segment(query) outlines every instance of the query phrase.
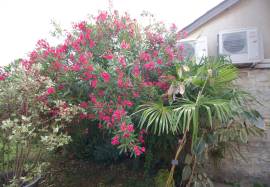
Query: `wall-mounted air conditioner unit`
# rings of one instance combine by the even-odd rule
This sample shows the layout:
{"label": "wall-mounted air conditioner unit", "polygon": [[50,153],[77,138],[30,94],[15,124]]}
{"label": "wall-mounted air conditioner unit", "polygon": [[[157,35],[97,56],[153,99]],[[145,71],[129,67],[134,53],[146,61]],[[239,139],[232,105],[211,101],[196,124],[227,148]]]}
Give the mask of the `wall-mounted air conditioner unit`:
{"label": "wall-mounted air conditioner unit", "polygon": [[193,39],[183,39],[178,42],[179,47],[181,44],[183,47],[182,55],[186,60],[189,59],[195,59],[196,61],[196,63],[200,63],[201,59],[208,56],[207,43],[207,38],[205,37],[199,37],[201,38]]}
{"label": "wall-mounted air conditioner unit", "polygon": [[219,33],[218,38],[219,50],[219,54],[222,55],[229,56],[232,61],[232,63],[238,64],[249,63],[255,63],[259,62],[263,60],[263,48],[261,36],[259,34],[257,29],[253,28],[251,29],[243,29],[233,30],[223,31]]}

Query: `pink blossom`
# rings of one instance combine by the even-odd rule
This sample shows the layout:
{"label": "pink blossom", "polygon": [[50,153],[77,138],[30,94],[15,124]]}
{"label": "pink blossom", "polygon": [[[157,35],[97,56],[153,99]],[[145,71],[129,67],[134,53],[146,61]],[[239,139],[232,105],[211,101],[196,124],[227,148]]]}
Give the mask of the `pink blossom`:
{"label": "pink blossom", "polygon": [[114,23],[116,26],[117,27],[117,31],[119,31],[126,28],[126,26],[123,22],[116,19],[115,18]]}
{"label": "pink blossom", "polygon": [[156,49],[153,53],[153,57],[157,57],[158,55],[158,51]]}
{"label": "pink blossom", "polygon": [[98,114],[98,119],[101,120],[102,120],[105,114],[101,111],[99,111]]}
{"label": "pink blossom", "polygon": [[99,123],[98,126],[99,129],[102,129],[103,127],[101,123]]}
{"label": "pink blossom", "polygon": [[91,87],[96,88],[98,80],[97,82],[97,79],[95,79],[90,82]]}
{"label": "pink blossom", "polygon": [[119,88],[123,88],[124,86],[123,79],[122,78],[118,78],[118,79],[117,83]]}
{"label": "pink blossom", "polygon": [[38,52],[36,51],[32,51],[30,54],[30,61],[34,62],[38,57]]}
{"label": "pink blossom", "polygon": [[154,84],[153,83],[149,81],[146,81],[142,83],[144,87],[145,86],[153,86]]}
{"label": "pink blossom", "polygon": [[121,109],[118,109],[114,111],[113,116],[115,118],[118,120],[122,120],[120,119],[126,114],[125,110]]}
{"label": "pink blossom", "polygon": [[4,75],[0,75],[0,81],[2,81],[6,79],[6,76]]}
{"label": "pink blossom", "polygon": [[89,40],[89,48],[92,48],[96,45],[94,41],[93,40]]}
{"label": "pink blossom", "polygon": [[88,72],[85,72],[82,74],[86,77],[83,77],[83,80],[88,80],[92,78],[93,78],[93,74],[92,74]]}
{"label": "pink blossom", "polygon": [[120,103],[121,103],[122,99],[121,96],[118,96],[117,98],[117,102]]}
{"label": "pink blossom", "polygon": [[110,122],[111,118],[110,116],[105,115],[101,117],[101,120],[108,122]]}
{"label": "pink blossom", "polygon": [[182,44],[180,44],[179,49],[181,51],[185,50],[184,49],[184,45]]}
{"label": "pink blossom", "polygon": [[96,102],[95,104],[94,102],[94,106],[97,108],[103,108],[104,104],[100,102]]}
{"label": "pink blossom", "polygon": [[87,119],[95,119],[96,117],[96,115],[94,114],[88,114],[87,117]]}
{"label": "pink blossom", "polygon": [[140,156],[142,153],[140,149],[136,144],[133,148],[134,151],[136,156]]}
{"label": "pink blossom", "polygon": [[113,126],[113,124],[109,122],[108,124],[107,122],[107,127],[110,128],[114,127]]}
{"label": "pink blossom", "polygon": [[127,79],[125,83],[125,88],[132,88],[133,86],[133,85],[130,79]]}
{"label": "pink blossom", "polygon": [[138,133],[141,135],[146,134],[147,133],[145,129],[143,129]]}
{"label": "pink blossom", "polygon": [[94,69],[93,65],[87,65],[86,68],[86,70],[90,72],[94,71]]}
{"label": "pink blossom", "polygon": [[57,70],[61,69],[62,65],[62,64],[57,61],[54,61],[52,64],[53,68],[56,70]]}
{"label": "pink blossom", "polygon": [[173,51],[170,47],[166,47],[165,50],[165,51],[169,57],[169,60],[172,61],[174,57],[174,55]]}
{"label": "pink blossom", "polygon": [[104,11],[100,12],[100,13],[97,17],[97,21],[99,21],[104,22],[107,18],[108,15],[106,11]]}
{"label": "pink blossom", "polygon": [[146,64],[144,64],[144,68],[148,70],[153,70],[155,67],[155,63],[152,61]]}
{"label": "pink blossom", "polygon": [[80,71],[80,65],[76,63],[77,64],[75,64],[70,68],[74,71]]}
{"label": "pink blossom", "polygon": [[89,42],[91,39],[91,37],[92,29],[87,28],[85,32],[85,37]]}
{"label": "pink blossom", "polygon": [[36,45],[38,49],[49,49],[50,47],[49,43],[45,40],[43,39],[39,40],[38,40]]}
{"label": "pink blossom", "polygon": [[144,152],[145,152],[145,147],[141,147],[141,151]]}
{"label": "pink blossom", "polygon": [[141,135],[138,137],[139,141],[139,142],[144,143],[145,142],[143,136]]}
{"label": "pink blossom", "polygon": [[159,87],[160,89],[164,90],[168,89],[169,85],[167,82],[163,82],[159,81],[160,82],[155,82],[155,86]]}
{"label": "pink blossom", "polygon": [[140,55],[140,59],[146,62],[149,61],[150,61],[151,57],[149,53],[146,52],[142,52]]}
{"label": "pink blossom", "polygon": [[98,93],[99,96],[102,97],[106,94],[105,93],[104,90],[99,90]]}
{"label": "pink blossom", "polygon": [[132,71],[132,72],[135,78],[136,76],[136,78],[139,77],[140,73],[140,70],[138,65],[135,65]]}
{"label": "pink blossom", "polygon": [[124,106],[132,107],[133,106],[133,102],[132,102],[128,100],[124,100],[123,103]]}
{"label": "pink blossom", "polygon": [[137,98],[138,96],[139,98],[139,93],[137,92],[133,92],[133,97]]}
{"label": "pink blossom", "polygon": [[86,23],[87,22],[83,21],[81,22],[74,26],[78,28],[79,28],[79,29],[84,31],[86,28]]}
{"label": "pink blossom", "polygon": [[157,64],[162,65],[160,64],[164,64],[163,63],[162,59],[157,59]]}
{"label": "pink blossom", "polygon": [[119,135],[117,135],[113,137],[111,141],[112,146],[113,145],[117,145],[120,144],[119,139]]}
{"label": "pink blossom", "polygon": [[30,61],[23,59],[25,60],[21,60],[20,62],[24,68],[25,67],[27,69],[29,69],[31,65]]}
{"label": "pink blossom", "polygon": [[86,119],[87,117],[87,115],[83,113],[81,113],[79,117],[81,119]]}
{"label": "pink blossom", "polygon": [[130,44],[128,44],[124,39],[121,43],[121,48],[124,49],[129,49],[130,48]]}
{"label": "pink blossom", "polygon": [[79,106],[82,108],[87,108],[88,107],[88,103],[86,102],[81,102]]}
{"label": "pink blossom", "polygon": [[107,83],[110,81],[110,74],[106,72],[102,72],[101,75],[101,76],[106,84]]}
{"label": "pink blossom", "polygon": [[47,92],[50,96],[50,94],[54,94],[56,92],[54,88],[53,87],[49,87],[47,90]]}
{"label": "pink blossom", "polygon": [[59,90],[63,90],[65,88],[63,84],[60,84],[58,87]]}
{"label": "pink blossom", "polygon": [[130,137],[130,133],[124,133],[123,136],[123,138],[129,138]]}
{"label": "pink blossom", "polygon": [[124,57],[120,57],[119,60],[119,62],[125,69],[126,65],[127,65]]}
{"label": "pink blossom", "polygon": [[84,55],[81,54],[79,57],[79,59],[80,63],[85,64],[89,63],[88,62]]}
{"label": "pink blossom", "polygon": [[81,41],[78,40],[74,41],[71,45],[75,50],[75,51],[79,52],[80,50],[80,42]]}
{"label": "pink blossom", "polygon": [[128,132],[134,132],[134,125],[133,124],[129,124],[126,129],[127,129]]}
{"label": "pink blossom", "polygon": [[123,122],[122,124],[121,122],[120,129],[123,133],[124,132],[127,130],[127,126],[125,122]]}
{"label": "pink blossom", "polygon": [[112,60],[114,56],[111,54],[106,54],[108,55],[103,55],[103,58],[107,60]]}
{"label": "pink blossom", "polygon": [[74,61],[75,59],[74,55],[72,54],[70,54],[69,57],[71,61]]}
{"label": "pink blossom", "polygon": [[85,56],[87,57],[85,58],[91,59],[93,57],[93,53],[89,51],[88,51]]}
{"label": "pink blossom", "polygon": [[97,101],[96,97],[92,94],[90,94],[89,97],[91,101],[91,102],[96,103]]}

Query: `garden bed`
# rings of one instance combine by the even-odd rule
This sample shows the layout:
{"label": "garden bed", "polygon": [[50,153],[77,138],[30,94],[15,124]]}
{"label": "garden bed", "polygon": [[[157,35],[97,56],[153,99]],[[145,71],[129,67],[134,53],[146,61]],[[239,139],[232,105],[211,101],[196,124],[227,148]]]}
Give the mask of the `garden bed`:
{"label": "garden bed", "polygon": [[87,161],[79,160],[67,160],[60,158],[56,158],[58,159],[53,160],[48,174],[47,175],[41,186],[44,187],[50,186],[65,187],[71,187],[78,186],[82,187],[101,186],[106,186],[117,187],[122,186],[129,187],[139,187],[154,186],[154,179],[150,177],[145,177],[142,170],[132,169],[132,164],[127,162],[108,166]]}
{"label": "garden bed", "polygon": [[[55,186],[60,187],[72,187],[76,186],[85,187],[146,187],[155,187],[155,181],[154,176],[145,175],[142,168],[134,168],[134,163],[127,161],[119,164],[109,165],[98,164],[94,162],[90,161],[86,161],[73,159],[70,160],[58,157],[51,160],[51,165],[49,171],[47,175],[41,183],[41,187]],[[260,187],[260,184],[248,183],[244,181],[237,182],[227,181],[228,182],[220,181],[215,181],[215,187],[238,187],[242,186],[249,187]],[[265,187],[262,184],[261,187]]]}

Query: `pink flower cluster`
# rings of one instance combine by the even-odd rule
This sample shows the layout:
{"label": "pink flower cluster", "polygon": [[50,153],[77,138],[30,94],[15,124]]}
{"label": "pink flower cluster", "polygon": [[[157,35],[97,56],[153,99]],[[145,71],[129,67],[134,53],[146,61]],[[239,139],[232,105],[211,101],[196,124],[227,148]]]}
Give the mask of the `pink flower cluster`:
{"label": "pink flower cluster", "polygon": [[145,147],[140,147],[136,145],[133,147],[134,152],[136,156],[140,156],[141,154],[145,152]]}
{"label": "pink flower cluster", "polygon": [[5,80],[7,76],[5,74],[1,74],[3,75],[0,75],[0,81],[1,81]]}
{"label": "pink flower cluster", "polygon": [[54,88],[55,87],[49,87],[47,90],[47,94],[50,95],[55,93],[56,92]]}
{"label": "pink flower cluster", "polygon": [[124,49],[129,49],[130,47],[130,46],[124,39],[121,43],[121,48]]}
{"label": "pink flower cluster", "polygon": [[111,144],[114,145],[119,145],[120,144],[119,140],[119,136],[117,135],[113,137],[111,141]]}
{"label": "pink flower cluster", "polygon": [[106,84],[107,83],[110,81],[110,74],[106,72],[102,72],[101,75],[101,76]]}

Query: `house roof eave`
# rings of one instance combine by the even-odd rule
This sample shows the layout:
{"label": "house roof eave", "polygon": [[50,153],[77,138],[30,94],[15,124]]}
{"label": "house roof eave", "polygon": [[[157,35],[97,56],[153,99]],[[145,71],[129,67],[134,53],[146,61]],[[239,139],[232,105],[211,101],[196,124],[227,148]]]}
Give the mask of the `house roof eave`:
{"label": "house roof eave", "polygon": [[226,10],[234,5],[240,1],[241,0],[224,0],[219,4],[211,9],[201,16],[194,21],[190,24],[183,28],[182,31],[186,31],[187,33],[191,33],[206,23]]}

